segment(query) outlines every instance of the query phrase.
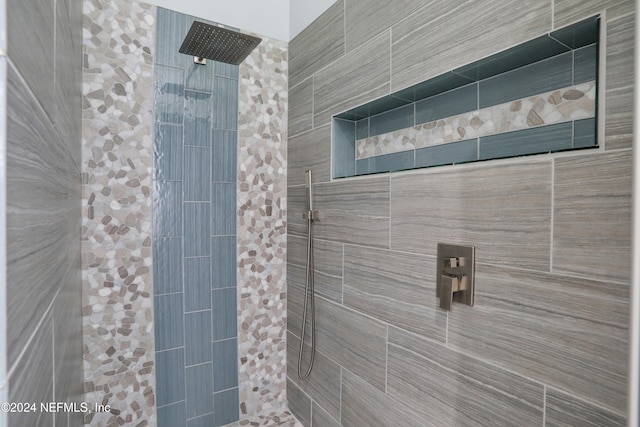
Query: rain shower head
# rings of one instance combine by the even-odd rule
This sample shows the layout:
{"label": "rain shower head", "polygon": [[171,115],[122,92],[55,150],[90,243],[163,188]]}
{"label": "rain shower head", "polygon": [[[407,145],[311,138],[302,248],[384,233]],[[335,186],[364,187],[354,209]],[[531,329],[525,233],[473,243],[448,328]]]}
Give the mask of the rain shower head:
{"label": "rain shower head", "polygon": [[178,52],[193,56],[236,65],[240,64],[253,50],[262,40],[262,39],[231,30],[197,21],[195,21],[192,25]]}

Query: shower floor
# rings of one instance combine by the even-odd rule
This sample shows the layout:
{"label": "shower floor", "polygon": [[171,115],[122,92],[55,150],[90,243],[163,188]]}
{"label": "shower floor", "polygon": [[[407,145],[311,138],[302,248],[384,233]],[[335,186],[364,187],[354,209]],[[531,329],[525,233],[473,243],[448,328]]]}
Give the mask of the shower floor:
{"label": "shower floor", "polygon": [[296,427],[304,427],[289,411],[284,411],[282,414],[273,416],[251,416],[234,423],[226,425],[225,427],[261,426],[271,427],[275,426]]}

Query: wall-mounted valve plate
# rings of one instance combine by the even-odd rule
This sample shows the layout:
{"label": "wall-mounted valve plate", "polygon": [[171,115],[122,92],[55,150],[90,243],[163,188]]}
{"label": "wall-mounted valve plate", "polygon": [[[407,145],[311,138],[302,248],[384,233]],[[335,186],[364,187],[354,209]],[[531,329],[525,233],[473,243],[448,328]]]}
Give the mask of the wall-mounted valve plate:
{"label": "wall-mounted valve plate", "polygon": [[472,306],[474,305],[475,277],[475,247],[439,243],[437,250],[437,280],[436,295],[440,300],[440,307],[446,310],[451,310],[452,302],[458,302]]}

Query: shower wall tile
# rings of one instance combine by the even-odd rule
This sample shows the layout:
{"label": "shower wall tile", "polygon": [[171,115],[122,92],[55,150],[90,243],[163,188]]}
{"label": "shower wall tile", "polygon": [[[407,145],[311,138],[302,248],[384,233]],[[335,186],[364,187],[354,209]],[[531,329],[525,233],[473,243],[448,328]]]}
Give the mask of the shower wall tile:
{"label": "shower wall tile", "polygon": [[184,144],[194,146],[211,147],[211,136],[212,116],[214,108],[212,104],[212,94],[187,90],[184,93]]}
{"label": "shower wall tile", "polygon": [[212,279],[211,283],[213,289],[231,287],[236,286],[236,236],[214,236],[209,239],[211,239],[211,275]]}
{"label": "shower wall tile", "polygon": [[211,310],[199,311],[201,312],[186,313],[184,317],[185,333],[185,345],[186,365],[191,366],[213,361],[212,356],[212,347],[210,343],[206,338],[211,336],[212,322]]}
{"label": "shower wall tile", "polygon": [[159,407],[157,411],[158,427],[174,427],[180,425],[184,425],[186,418],[186,406],[184,401],[182,401],[177,403],[165,406]]}
{"label": "shower wall tile", "polygon": [[182,180],[182,176],[183,170],[182,166],[183,160],[183,126],[174,124],[156,123],[155,127],[154,144],[154,164],[155,176],[157,180],[169,180],[178,181]]}
{"label": "shower wall tile", "polygon": [[554,28],[560,28],[572,23],[579,21],[587,17],[598,14],[605,10],[606,14],[607,20],[611,20],[634,11],[634,2],[631,0],[555,0],[554,9]]}
{"label": "shower wall tile", "polygon": [[183,293],[163,295],[154,296],[154,311],[156,315],[155,342],[155,347],[156,351],[166,350],[184,346],[185,341],[184,332],[184,324]]}
{"label": "shower wall tile", "polygon": [[597,144],[596,125],[597,127],[596,119],[595,118],[591,119],[586,119],[574,121],[573,140],[573,144],[574,148],[591,147],[596,146]]}
{"label": "shower wall tile", "polygon": [[236,183],[211,183],[211,200],[212,204],[211,227],[211,231],[212,235],[234,235],[236,231]]}
{"label": "shower wall tile", "polygon": [[240,66],[238,132],[237,242],[235,246],[237,252],[238,314],[238,381],[239,404],[243,418],[249,418],[251,414],[262,414],[266,418],[281,416],[286,412],[286,311],[287,304],[286,285],[286,237],[288,201],[286,190],[287,176],[287,155],[288,51],[286,43],[265,37],[262,42]]}
{"label": "shower wall tile", "polygon": [[214,78],[214,99],[215,107],[213,113],[213,122],[212,120],[213,129],[236,130],[238,126],[238,80],[216,76]]}
{"label": "shower wall tile", "polygon": [[[182,69],[166,66],[156,64],[154,68],[154,102],[155,120],[167,123],[183,124],[185,104],[184,96],[185,92],[184,85],[184,72]],[[87,97],[98,96],[90,93],[85,95]]]}
{"label": "shower wall tile", "polygon": [[479,109],[550,91],[571,86],[573,78],[573,52],[570,51],[536,63],[513,70],[479,82]]}
{"label": "shower wall tile", "polygon": [[385,387],[386,345],[387,328],[383,323],[329,301],[322,298],[316,298],[317,349],[342,366],[359,376],[378,389],[384,391]]}
{"label": "shower wall tile", "polygon": [[369,117],[369,132],[371,136],[393,131],[399,129],[410,127],[414,125],[414,104],[409,104],[384,113],[379,114]]}
{"label": "shower wall tile", "polygon": [[232,338],[237,335],[237,287],[217,289],[211,291],[212,311],[212,340],[217,341]]}
{"label": "shower wall tile", "polygon": [[214,426],[215,420],[214,413],[207,414],[193,418],[186,421],[186,427],[209,427]]}
{"label": "shower wall tile", "polygon": [[186,63],[186,56],[178,52],[189,29],[187,25],[186,15],[170,10],[159,7],[156,10],[156,28],[158,29],[156,33],[156,50],[154,59],[156,64],[169,65],[179,67],[183,67]]}
{"label": "shower wall tile", "polygon": [[224,182],[231,183],[236,181],[237,145],[237,131],[227,130],[212,130],[212,146],[211,155],[212,153],[211,168],[212,174],[210,179],[214,182]]}
{"label": "shower wall tile", "polygon": [[415,168],[422,167],[468,162],[473,161],[478,159],[478,139],[463,141],[453,143],[443,144],[415,150]]}
{"label": "shower wall tile", "polygon": [[310,130],[313,126],[313,78],[310,77],[295,86],[290,88],[289,93],[289,135],[293,136],[305,131]]}
{"label": "shower wall tile", "polygon": [[598,70],[597,69],[597,50],[598,48],[596,44],[593,44],[576,50],[574,53],[574,74],[573,78],[574,84],[577,84],[597,79]]}
{"label": "shower wall tile", "polygon": [[217,392],[233,388],[238,386],[238,370],[237,366],[238,356],[238,352],[237,339],[232,339],[213,342],[213,355],[216,362],[213,367],[214,391]]}
{"label": "shower wall tile", "polygon": [[154,213],[153,220],[153,227],[155,237],[181,237],[183,232],[182,221],[183,216],[182,189],[182,182],[178,181],[164,181],[154,180],[153,185],[153,209]]}
{"label": "shower wall tile", "polygon": [[[176,105],[177,94],[183,89],[182,76],[176,86],[166,79],[154,80],[154,71],[156,8],[145,3],[116,0],[107,4],[84,0],[84,38],[83,110],[82,173],[82,233],[83,283],[82,298],[85,392],[83,401],[110,404],[113,412],[88,413],[84,421],[93,425],[123,424],[128,427],[141,424],[156,425],[156,376],[154,335],[149,329],[150,322],[154,322],[152,266],[152,237],[180,237],[182,233],[182,186],[180,182],[153,182],[154,91],[158,96],[156,111],[164,111],[165,121],[175,120],[185,106],[181,98]],[[169,216],[151,215],[160,206],[168,206]],[[169,74],[175,70],[158,67]],[[154,235],[153,230],[163,230]]]}
{"label": "shower wall tile", "polygon": [[[391,91],[393,92],[455,68],[472,62],[528,40],[551,30],[551,1],[517,0],[482,2],[482,3],[457,0],[449,2],[439,2],[420,9],[392,27],[392,76]],[[465,48],[451,48],[450,40],[456,40],[456,46]]]}
{"label": "shower wall tile", "polygon": [[[422,339],[391,327],[389,333],[387,394],[409,404],[426,419],[437,425],[489,425],[502,426],[525,425],[542,425],[543,420],[544,390],[542,385],[515,374],[501,370],[489,364]],[[460,390],[474,398],[460,399]]]}
{"label": "shower wall tile", "polygon": [[488,136],[479,138],[479,160],[495,159],[505,157],[514,157],[531,154],[551,152],[570,149],[573,147],[573,122],[565,122],[512,132]]}
{"label": "shower wall tile", "polygon": [[38,406],[36,412],[19,412],[8,417],[8,427],[17,427],[31,425],[49,425],[53,422],[52,414],[39,410],[40,402],[54,402],[54,375],[52,363],[53,357],[53,345],[52,314],[50,310],[43,317],[44,323],[34,330],[34,334],[22,357],[17,360],[13,366],[15,370],[7,379],[10,385],[7,401],[12,402],[34,403]]}
{"label": "shower wall tile", "polygon": [[[398,174],[391,177],[391,249],[436,256],[437,242],[476,246],[478,262],[515,265],[519,267],[545,271],[549,271],[551,223],[551,161],[534,161],[525,163],[510,164],[506,163],[488,167],[475,165],[440,168],[435,170]],[[452,190],[457,197],[451,197]]]}
{"label": "shower wall tile", "polygon": [[[287,325],[288,331],[299,337],[302,335],[302,327],[303,309],[305,297],[305,293],[304,286],[289,279],[289,271],[287,271],[287,279],[288,283],[287,290],[288,303],[287,318]],[[305,341],[311,340],[311,316],[307,316],[305,330]],[[302,270],[302,268],[293,266],[297,270]],[[297,275],[302,276],[302,271]]]}
{"label": "shower wall tile", "polygon": [[289,77],[289,86],[293,88],[308,77],[345,54],[344,0],[339,0],[289,43],[291,70]]}
{"label": "shower wall tile", "polygon": [[[214,393],[213,397],[214,401],[214,423],[213,425],[217,427],[224,426],[237,420],[238,418],[239,406],[238,389],[236,388],[225,391]],[[206,425],[210,427],[210,424]]]}
{"label": "shower wall tile", "polygon": [[153,286],[155,295],[159,295],[182,292],[182,279],[183,275],[182,260],[182,238],[156,238],[153,242],[153,258],[156,262],[153,263],[153,275],[154,279]]}
{"label": "shower wall tile", "polygon": [[614,149],[631,148],[633,129],[633,91],[634,79],[633,75],[634,53],[633,33],[634,29],[634,15],[630,14],[607,24],[606,47],[606,90],[604,95],[605,99],[605,149]]}
{"label": "shower wall tile", "polygon": [[[335,181],[331,183],[314,185],[315,206],[325,217],[315,225],[316,238],[348,243],[362,244],[380,247],[388,247],[389,212],[389,177],[384,177],[349,181]],[[299,220],[292,216],[291,222]]]}
{"label": "shower wall tile", "polygon": [[332,63],[314,75],[314,126],[320,126],[330,122],[331,116],[355,106],[389,93],[390,71],[389,63],[390,59],[390,31],[385,31],[357,48],[342,60]]}
{"label": "shower wall tile", "polygon": [[286,379],[286,386],[287,402],[290,410],[301,423],[306,426],[310,425],[311,415],[311,399],[290,379]]}
{"label": "shower wall tile", "polygon": [[192,418],[213,412],[213,381],[212,372],[214,369],[212,362],[186,368],[186,414],[187,418]]}
{"label": "shower wall tile", "polygon": [[349,52],[361,45],[365,43],[380,32],[386,30],[396,23],[408,16],[421,7],[425,6],[425,2],[414,0],[402,0],[398,2],[387,2],[381,1],[367,2],[363,3],[356,0],[345,0],[346,52]]}
{"label": "shower wall tile", "polygon": [[210,257],[184,258],[184,287],[185,311],[190,312],[204,310],[212,309],[211,298],[211,264]]}
{"label": "shower wall tile", "polygon": [[448,346],[470,356],[490,360],[495,365],[553,387],[571,392],[574,396],[594,401],[614,412],[621,414],[625,411],[628,310],[628,287],[612,283],[497,267],[478,263],[476,267],[476,293],[474,307],[456,304],[449,315]]}
{"label": "shower wall tile", "polygon": [[239,67],[238,65],[223,63],[215,60],[213,69],[216,76],[226,77],[238,80],[239,71]]}
{"label": "shower wall tile", "polygon": [[438,309],[439,300],[435,297],[436,261],[434,257],[428,257],[377,249],[363,248],[345,244],[344,267],[344,305],[390,324],[444,343],[446,339],[446,313]]}
{"label": "shower wall tile", "polygon": [[478,84],[474,83],[419,101],[415,103],[415,125],[425,123],[444,118],[460,114],[478,109]]}
{"label": "shower wall tile", "polygon": [[557,427],[571,425],[578,425],[587,427],[612,426],[627,426],[625,417],[606,410],[586,402],[579,400],[572,396],[549,387],[546,390],[545,415],[545,425],[551,427]]}
{"label": "shower wall tile", "polygon": [[342,427],[339,421],[336,420],[340,418],[334,418],[329,415],[323,408],[316,403],[312,402],[311,417],[311,425],[331,427]]}
{"label": "shower wall tile", "polygon": [[632,172],[631,151],[623,151],[617,153],[570,157],[555,160],[553,248],[553,271],[582,275],[626,283],[629,279],[631,260],[630,255],[631,239],[629,231],[631,226],[631,188]]}
{"label": "shower wall tile", "polygon": [[[211,200],[211,186],[208,178],[211,174],[211,149],[199,147],[184,146],[184,171],[183,192],[184,202],[195,201],[207,202]],[[187,211],[185,206],[185,216]],[[204,219],[208,220],[209,216]],[[187,221],[190,218],[186,217]]]}
{"label": "shower wall tile", "polygon": [[[13,1],[9,1],[6,10],[6,23],[7,53],[11,61],[42,106],[43,110],[49,118],[53,119],[55,111],[54,96],[55,32],[55,2],[49,1],[40,1],[36,4]],[[100,26],[96,29],[84,27],[85,31],[100,31]],[[38,66],[38,64],[49,64],[46,66]],[[36,57],[38,62],[33,62]]]}
{"label": "shower wall tile", "polygon": [[[287,336],[287,346],[288,354],[292,355],[287,361],[287,370],[289,374],[290,381],[294,382],[301,390],[328,412],[331,417],[340,418],[340,398],[341,376],[341,367],[326,356],[320,352],[316,352],[314,364],[309,377],[305,380],[301,380],[297,377],[298,369],[298,357],[293,357],[299,353],[300,338],[290,333]],[[304,373],[309,365],[310,359],[310,347],[306,345],[303,353],[302,364],[302,372]]]}
{"label": "shower wall tile", "polygon": [[331,125],[326,125],[298,135],[290,137],[288,142],[289,146],[288,157],[288,185],[300,185],[305,184],[305,171],[309,169],[312,170],[313,183],[326,182],[330,180],[331,166]]}
{"label": "shower wall tile", "polygon": [[337,119],[335,117],[332,121],[332,159],[333,167],[332,174],[334,178],[353,176],[355,171],[355,125],[353,121]]}
{"label": "shower wall tile", "polygon": [[169,404],[185,400],[185,371],[184,348],[180,347],[172,350],[156,352],[156,360],[158,372],[162,372],[164,374],[157,377],[158,385],[157,403],[159,407]]}
{"label": "shower wall tile", "polygon": [[209,237],[210,235],[210,203],[194,202],[184,203],[184,253],[185,257],[207,256],[215,254],[210,247]]}
{"label": "shower wall tile", "polygon": [[[364,427],[376,425],[393,426],[421,426],[428,421],[413,411],[410,405],[392,398],[347,370],[343,370],[341,401],[341,418],[342,426],[349,427]],[[429,427],[437,425],[433,424]]]}
{"label": "shower wall tile", "polygon": [[213,92],[213,87],[214,69],[217,64],[223,64],[217,61],[212,61],[214,65],[212,67],[210,62],[208,66],[204,66],[200,64],[192,63],[185,68],[185,89],[209,93],[209,94]]}
{"label": "shower wall tile", "polygon": [[[342,302],[343,258],[343,245],[338,243],[314,239],[313,249],[314,277],[314,286],[316,292],[326,298],[339,303]],[[307,239],[291,235],[288,238],[288,255],[287,259],[288,265],[288,281],[304,286],[307,257]]]}

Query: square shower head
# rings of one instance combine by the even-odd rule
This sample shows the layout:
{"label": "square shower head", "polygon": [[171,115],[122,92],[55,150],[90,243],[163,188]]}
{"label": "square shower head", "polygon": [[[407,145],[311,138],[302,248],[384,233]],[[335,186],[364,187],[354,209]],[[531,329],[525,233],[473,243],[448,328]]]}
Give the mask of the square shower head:
{"label": "square shower head", "polygon": [[240,64],[253,50],[262,40],[262,39],[198,21],[194,21],[188,33],[179,50],[180,53],[236,65]]}

